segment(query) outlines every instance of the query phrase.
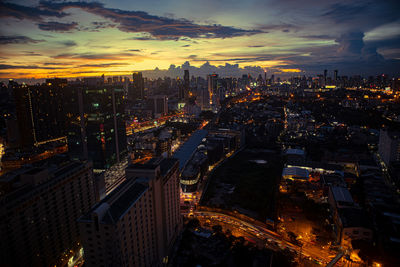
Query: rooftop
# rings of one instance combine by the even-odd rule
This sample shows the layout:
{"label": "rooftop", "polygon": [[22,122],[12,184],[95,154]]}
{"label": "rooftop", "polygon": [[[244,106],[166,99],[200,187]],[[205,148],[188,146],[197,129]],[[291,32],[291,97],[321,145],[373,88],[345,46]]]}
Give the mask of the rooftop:
{"label": "rooftop", "polygon": [[287,149],[285,152],[286,155],[295,155],[304,156],[305,154],[304,150],[300,149]]}
{"label": "rooftop", "polygon": [[114,221],[117,221],[140,197],[148,188],[149,187],[140,183],[134,183],[124,192],[112,203],[110,205],[109,211],[111,216]]}
{"label": "rooftop", "polygon": [[331,190],[334,198],[336,202],[342,202],[353,203],[353,200],[351,195],[348,189],[346,188],[335,186],[330,187]]}
{"label": "rooftop", "polygon": [[283,171],[282,175],[283,177],[288,176],[293,176],[303,178],[307,178],[307,180],[309,176],[309,172],[305,169],[304,169],[297,167],[286,167],[288,168],[284,168]]}
{"label": "rooftop", "polygon": [[108,207],[101,220],[104,223],[111,224],[118,220],[141,196],[148,188],[148,186],[133,180],[126,180],[121,184],[114,190],[99,202],[91,208],[89,212],[79,218],[79,220],[86,221],[91,221],[91,214],[104,204],[108,204]]}
{"label": "rooftop", "polygon": [[196,130],[192,135],[173,155],[173,159],[174,158],[179,160],[179,168],[181,172],[185,166],[190,159],[200,143],[202,142],[202,139],[206,137],[208,133],[208,131],[204,130]]}

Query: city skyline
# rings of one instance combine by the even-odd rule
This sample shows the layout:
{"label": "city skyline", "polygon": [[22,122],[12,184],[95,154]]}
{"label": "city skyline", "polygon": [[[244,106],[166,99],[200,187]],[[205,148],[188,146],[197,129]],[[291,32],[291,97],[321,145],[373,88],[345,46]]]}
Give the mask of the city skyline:
{"label": "city skyline", "polygon": [[134,71],[143,71],[144,77],[164,77],[168,73],[174,73],[189,69],[191,74],[203,76],[212,72],[237,76],[246,73],[260,73],[277,74],[282,76],[313,75],[320,74],[327,68],[333,77],[333,70],[338,69],[340,75],[375,75],[383,73],[395,76],[400,68],[400,37],[397,30],[400,25],[399,14],[400,5],[395,1],[376,2],[360,1],[349,3],[345,1],[324,2],[308,1],[261,1],[255,0],[244,3],[237,1],[202,2],[188,1],[169,1],[165,3],[158,1],[149,1],[134,3],[123,1],[85,1],[81,2],[63,1],[5,1],[1,3],[0,19],[3,25],[0,40],[1,50],[0,79],[15,78],[33,78],[126,75]]}

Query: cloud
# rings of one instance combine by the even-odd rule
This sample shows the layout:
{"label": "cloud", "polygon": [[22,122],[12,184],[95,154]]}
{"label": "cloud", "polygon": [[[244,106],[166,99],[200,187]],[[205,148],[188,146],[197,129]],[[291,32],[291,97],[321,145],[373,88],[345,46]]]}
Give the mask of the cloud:
{"label": "cloud", "polygon": [[1,70],[12,69],[62,69],[59,67],[46,67],[35,65],[16,65],[0,64],[0,68]]}
{"label": "cloud", "polygon": [[65,41],[61,41],[60,43],[65,46],[68,47],[77,46],[77,43],[75,41],[71,40],[67,40]]}
{"label": "cloud", "polygon": [[351,32],[349,33],[345,33],[335,40],[339,45],[338,50],[337,50],[339,54],[345,55],[354,54],[361,54],[361,51],[364,46],[363,38],[365,33],[361,32]]}
{"label": "cloud", "polygon": [[105,63],[101,64],[87,64],[79,65],[79,67],[92,67],[99,68],[110,67],[119,66],[130,65],[127,63]]}
{"label": "cloud", "polygon": [[167,69],[161,70],[157,68],[153,70],[144,70],[143,73],[144,76],[149,78],[168,77],[183,77],[184,70],[189,70],[190,75],[206,77],[209,74],[216,73],[223,77],[239,77],[245,74],[250,74],[257,77],[260,73],[264,73],[263,68],[258,66],[249,66],[242,68],[237,64],[232,64],[226,63],[225,65],[221,65],[217,66],[213,65],[208,62],[205,63],[199,67],[191,66],[188,61],[180,66],[172,65]]}
{"label": "cloud", "polygon": [[268,31],[280,31],[287,32],[292,31],[290,30],[297,31],[301,29],[302,28],[298,25],[290,24],[282,23],[284,24],[259,24],[257,25],[257,29],[265,33],[268,33]]}
{"label": "cloud", "polygon": [[334,37],[329,35],[323,34],[319,35],[307,35],[299,36],[306,39],[319,40],[331,40],[336,38]]}
{"label": "cloud", "polygon": [[83,31],[98,32],[102,29],[110,28],[114,28],[118,25],[116,24],[103,21],[100,22],[91,22],[90,26],[84,27],[79,27],[78,31]]}
{"label": "cloud", "polygon": [[23,51],[25,56],[44,56],[42,54],[31,51]]}
{"label": "cloud", "polygon": [[46,63],[42,63],[42,65],[47,66],[54,66],[65,65],[69,65],[71,64],[67,63],[62,62],[64,63],[58,62],[44,62]]}
{"label": "cloud", "polygon": [[37,24],[39,28],[40,29],[46,31],[66,32],[69,31],[76,29],[78,25],[79,24],[75,22],[67,23],[63,23],[51,21],[52,22],[46,22]]}
{"label": "cloud", "polygon": [[20,20],[26,19],[39,22],[43,21],[43,17],[55,17],[60,18],[64,17],[68,15],[67,13],[57,11],[53,11],[46,9],[42,9],[38,7],[24,6],[16,4],[0,1],[0,18],[10,17],[12,18],[16,18]]}
{"label": "cloud", "polygon": [[368,3],[353,3],[351,4],[333,3],[326,12],[322,14],[323,17],[327,17],[332,19],[337,22],[346,22],[353,19],[357,16],[363,14],[368,8]]}
{"label": "cloud", "polygon": [[142,33],[142,34],[138,36],[134,36],[127,39],[128,40],[136,40],[145,41],[158,40],[157,38],[145,33]]}
{"label": "cloud", "polygon": [[43,40],[36,40],[26,36],[0,36],[0,43],[1,45],[12,44],[20,44],[37,43],[45,41]]}
{"label": "cloud", "polygon": [[[40,1],[40,8],[46,10],[53,12],[57,14],[62,13],[65,9],[78,8],[98,16],[109,19],[115,23],[118,23],[117,28],[122,31],[126,32],[139,33],[145,32],[158,39],[163,40],[179,39],[180,37],[199,38],[226,38],[238,36],[249,35],[260,33],[260,30],[246,30],[233,27],[218,25],[200,25],[186,19],[178,19],[151,15],[146,12],[138,11],[129,11],[111,8],[105,8],[102,3],[94,2],[60,2]],[[138,40],[147,40],[140,36]]]}
{"label": "cloud", "polygon": [[63,53],[52,57],[58,59],[79,59],[98,60],[112,60],[130,57],[134,57],[139,55],[132,53]]}

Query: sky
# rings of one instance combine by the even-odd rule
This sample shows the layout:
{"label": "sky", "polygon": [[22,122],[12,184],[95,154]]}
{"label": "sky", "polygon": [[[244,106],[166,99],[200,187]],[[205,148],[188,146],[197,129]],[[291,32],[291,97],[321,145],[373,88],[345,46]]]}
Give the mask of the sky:
{"label": "sky", "polygon": [[291,76],[321,74],[325,68],[332,77],[334,69],[339,70],[339,75],[376,75],[381,74],[400,75],[400,1],[396,0],[345,0],[316,1],[310,0],[157,0],[135,1],[131,0],[65,1],[48,1],[0,0],[0,79],[7,79],[94,76],[103,74],[107,76],[128,74],[134,71],[144,71],[145,76],[154,77],[169,75],[183,75],[183,69],[190,69],[191,74],[203,76],[213,72],[226,76],[238,76],[244,73],[263,73]]}

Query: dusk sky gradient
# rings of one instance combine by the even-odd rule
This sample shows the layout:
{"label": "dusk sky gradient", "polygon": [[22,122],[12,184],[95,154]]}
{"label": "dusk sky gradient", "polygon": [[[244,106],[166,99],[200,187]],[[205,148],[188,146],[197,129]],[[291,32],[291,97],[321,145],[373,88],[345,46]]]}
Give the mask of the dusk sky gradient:
{"label": "dusk sky gradient", "polygon": [[215,72],[225,75],[238,75],[248,72],[259,72],[265,69],[271,74],[294,75],[316,75],[326,69],[332,71],[337,68],[340,74],[374,75],[384,73],[395,75],[400,73],[400,0],[373,1],[255,0],[243,1],[179,0],[113,1],[16,1],[0,1],[0,78],[34,78],[106,75],[122,75],[137,71],[144,71],[145,76],[152,77],[168,75],[182,75],[182,68],[190,68],[191,74],[200,75]]}

